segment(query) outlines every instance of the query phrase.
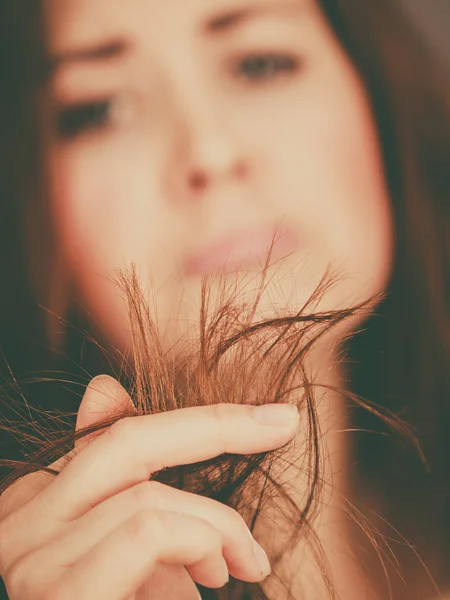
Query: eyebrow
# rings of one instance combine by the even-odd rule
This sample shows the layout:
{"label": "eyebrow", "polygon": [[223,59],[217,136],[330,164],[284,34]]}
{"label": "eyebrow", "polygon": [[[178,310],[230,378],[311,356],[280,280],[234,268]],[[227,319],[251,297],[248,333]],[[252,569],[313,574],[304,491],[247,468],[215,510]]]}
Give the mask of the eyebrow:
{"label": "eyebrow", "polygon": [[116,59],[126,55],[131,50],[132,44],[130,41],[123,39],[111,39],[100,43],[89,46],[66,51],[59,54],[47,57],[45,61],[45,75],[48,77],[52,75],[58,70],[64,66],[79,63],[92,63],[103,62],[107,60]]}
{"label": "eyebrow", "polygon": [[227,33],[248,21],[257,17],[269,15],[278,16],[287,16],[300,13],[304,11],[303,1],[299,0],[285,0],[287,1],[278,0],[275,2],[269,0],[264,2],[250,6],[230,10],[209,20],[204,28],[206,33],[211,34],[220,34]]}
{"label": "eyebrow", "polygon": [[[250,6],[229,10],[217,16],[210,18],[202,29],[208,35],[222,35],[252,19],[260,16],[271,15],[287,16],[292,13],[300,13],[303,9],[301,0],[279,0],[275,2],[269,0]],[[93,64],[123,57],[131,51],[133,45],[131,41],[117,38],[104,41],[89,46],[72,49],[55,55],[51,55],[46,58],[44,66],[44,75],[47,79],[64,66],[80,63]]]}

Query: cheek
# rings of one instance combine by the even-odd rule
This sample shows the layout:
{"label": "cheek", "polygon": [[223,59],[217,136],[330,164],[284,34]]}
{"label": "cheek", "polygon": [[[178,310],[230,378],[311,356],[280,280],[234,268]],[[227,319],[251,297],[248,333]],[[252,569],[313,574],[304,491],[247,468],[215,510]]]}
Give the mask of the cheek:
{"label": "cheek", "polygon": [[52,213],[59,251],[63,257],[82,302],[93,316],[96,325],[118,344],[123,345],[124,326],[127,318],[122,296],[114,282],[118,268],[128,268],[133,264],[137,266],[138,273],[144,286],[151,280],[159,287],[173,268],[177,253],[176,239],[180,237],[179,229],[162,201],[153,177],[151,165],[143,164],[143,155],[148,162],[148,153],[125,157],[106,152],[100,157],[89,151],[65,153],[58,150],[50,170]]}
{"label": "cheek", "polygon": [[[314,259],[312,268],[322,275],[328,266],[336,267],[344,277],[349,276],[355,292],[364,290],[365,295],[379,293],[385,289],[390,273],[393,253],[392,214],[377,138],[370,109],[355,76],[346,75],[340,78],[324,73],[306,88],[297,111],[298,116],[293,124],[292,119],[281,122],[278,130],[269,132],[272,140],[277,136],[280,143],[271,145],[278,149],[272,160],[278,171],[277,179],[283,187],[284,206],[287,214],[304,234],[307,247]],[[347,286],[346,293],[352,294],[352,290]]]}
{"label": "cheek", "polygon": [[153,260],[167,237],[165,232],[170,231],[169,217],[151,175],[153,171],[151,164],[142,165],[142,156],[148,157],[148,153],[141,153],[135,157],[109,149],[98,153],[93,151],[59,152],[52,169],[52,208],[60,245],[64,249],[70,263],[79,267],[78,271],[81,276],[88,276],[95,268],[100,275],[110,275],[112,270],[133,262],[143,266]]}
{"label": "cheek", "polygon": [[319,135],[316,149],[317,165],[323,156],[324,170],[321,178],[317,172],[317,180],[321,182],[320,198],[323,202],[318,204],[326,218],[324,226],[331,252],[341,256],[347,270],[361,282],[366,281],[376,289],[385,287],[392,260],[392,211],[382,163],[379,145],[372,118],[364,98],[355,91],[353,95],[341,96],[330,109],[329,123],[324,123]]}

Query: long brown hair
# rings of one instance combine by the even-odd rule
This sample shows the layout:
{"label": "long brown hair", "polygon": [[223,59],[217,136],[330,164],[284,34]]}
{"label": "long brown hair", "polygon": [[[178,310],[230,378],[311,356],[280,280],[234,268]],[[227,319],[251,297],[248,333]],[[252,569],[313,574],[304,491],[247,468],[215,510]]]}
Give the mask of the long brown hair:
{"label": "long brown hair", "polygon": [[[399,412],[417,429],[429,466],[429,474],[413,453],[405,452],[389,438],[361,434],[357,441],[361,482],[376,497],[385,517],[403,532],[418,549],[438,580],[444,581],[448,575],[445,562],[450,553],[450,525],[448,518],[450,487],[446,457],[450,455],[450,405],[448,401],[450,348],[448,267],[449,263],[448,200],[450,193],[450,99],[448,66],[432,44],[428,44],[400,0],[320,0],[322,8],[367,85],[381,138],[396,223],[396,251],[395,270],[386,300],[366,325],[366,330],[348,343],[353,366],[349,374],[351,390]],[[27,276],[27,240],[21,233],[27,204],[23,197],[34,198],[29,187],[39,187],[38,151],[29,132],[36,131],[33,117],[35,113],[28,101],[37,82],[39,48],[39,2],[5,0],[0,8],[0,69],[3,108],[0,119],[3,142],[0,149],[2,174],[0,178],[2,242],[2,279],[9,283],[2,295],[1,326],[2,344],[13,371],[21,374],[32,368],[43,369],[50,359],[34,342],[44,337],[44,320],[39,314]],[[377,429],[378,424],[362,414],[355,416],[355,424],[364,429]],[[40,236],[50,241],[41,258],[51,262],[54,253],[50,237]],[[420,583],[412,580],[418,572],[413,569],[407,575],[410,584]],[[50,270],[40,269],[40,278],[45,289],[45,276]],[[17,313],[11,312],[11,298],[17,307]],[[42,218],[39,227],[46,228],[46,219]],[[68,406],[76,403],[73,398],[67,400]],[[23,172],[31,174],[24,182]],[[431,4],[427,11],[437,10]]]}
{"label": "long brown hair", "polygon": [[[393,441],[371,436],[360,439],[358,454],[366,459],[361,464],[362,485],[369,487],[374,497],[381,498],[384,516],[401,529],[422,553],[434,574],[448,585],[448,558],[450,554],[450,525],[448,509],[450,498],[450,481],[446,456],[450,456],[450,379],[449,375],[450,353],[450,262],[450,69],[446,53],[437,46],[435,39],[426,39],[427,24],[416,21],[417,13],[412,11],[414,3],[391,0],[321,0],[322,6],[365,81],[371,97],[382,143],[396,226],[396,250],[394,275],[384,304],[368,324],[366,333],[352,340],[350,351],[358,363],[353,374],[353,390],[399,412],[417,431],[429,465],[428,473],[411,454],[403,452]],[[420,13],[423,20],[449,19],[450,14],[435,3],[428,3]],[[362,416],[361,425],[369,429],[376,427],[376,423]],[[408,584],[414,586],[417,573],[412,567],[408,573]],[[448,21],[442,30],[448,32],[450,25]]]}
{"label": "long brown hair", "polygon": [[[56,414],[48,422],[45,435],[33,422],[40,412],[32,409],[26,434],[15,422],[3,427],[26,441],[40,440],[37,451],[30,453],[22,460],[0,462],[11,471],[0,484],[0,493],[21,477],[36,471],[45,471],[55,475],[59,472],[47,466],[65,454],[68,461],[77,453],[73,449],[79,439],[104,430],[123,417],[136,417],[195,406],[222,403],[243,404],[296,403],[301,416],[301,435],[293,454],[289,445],[279,451],[248,456],[224,455],[205,462],[165,469],[154,474],[152,479],[192,493],[200,494],[227,504],[240,512],[252,531],[261,523],[264,530],[276,512],[276,533],[267,549],[277,581],[284,593],[290,591],[291,576],[284,560],[296,546],[307,546],[324,579],[324,587],[330,598],[337,600],[325,553],[315,532],[314,519],[324,501],[322,491],[329,497],[331,491],[322,476],[327,470],[327,459],[322,450],[323,443],[320,420],[317,415],[315,390],[326,390],[326,382],[313,381],[308,372],[308,356],[323,336],[357,313],[366,317],[373,302],[330,313],[314,311],[315,305],[336,281],[328,272],[307,303],[296,312],[287,311],[269,319],[260,316],[259,301],[266,286],[268,259],[252,302],[240,299],[239,276],[232,284],[226,276],[214,282],[219,284],[218,302],[211,303],[209,280],[203,282],[197,335],[182,344],[182,350],[164,350],[152,310],[140,288],[135,270],[118,274],[117,285],[127,304],[132,343],[128,356],[103,350],[112,372],[128,388],[135,410],[120,412],[75,433],[67,417],[76,415]],[[273,591],[266,595],[264,585],[246,584],[232,579],[224,591],[203,590],[202,598],[213,600],[221,598],[266,600],[278,597]],[[408,428],[393,414],[349,394],[351,400],[383,420],[384,424],[414,440]],[[349,501],[344,500],[342,510],[355,520],[368,536],[377,550],[379,543],[374,532]],[[302,475],[301,501],[292,497],[287,484],[297,473]],[[384,555],[379,551],[379,558],[384,566]]]}

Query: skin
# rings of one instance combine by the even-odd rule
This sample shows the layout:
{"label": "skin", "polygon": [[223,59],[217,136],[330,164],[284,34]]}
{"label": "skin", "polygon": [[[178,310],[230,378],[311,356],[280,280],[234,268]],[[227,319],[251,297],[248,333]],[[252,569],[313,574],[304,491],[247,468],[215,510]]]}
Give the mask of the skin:
{"label": "skin", "polygon": [[[158,415],[121,420],[105,432],[77,448],[76,456],[70,454],[51,466],[62,470],[58,478],[42,473],[28,476],[7,490],[0,502],[0,570],[11,600],[38,600],[51,597],[60,599],[167,598],[153,593],[166,591],[157,578],[158,565],[187,567],[174,571],[179,581],[171,586],[171,592],[182,591],[182,598],[198,598],[193,581],[212,587],[222,587],[230,575],[249,581],[260,581],[271,571],[268,561],[238,514],[222,504],[148,481],[151,475],[163,465],[172,466],[208,459],[225,452],[249,454],[273,449],[286,443],[294,434],[300,418],[293,406],[267,406],[255,408],[247,406],[217,405],[213,407],[197,407]],[[112,379],[104,377],[91,382],[80,408],[78,427],[86,416],[87,406],[97,405],[97,418],[101,418],[106,400],[114,399],[116,406],[131,402],[122,387]],[[175,437],[181,441],[177,446],[166,442]]]}
{"label": "skin", "polygon": [[[199,317],[201,275],[186,272],[186,259],[241,229],[252,232],[282,224],[296,241],[283,262],[272,267],[276,276],[262,297],[261,310],[268,316],[283,307],[297,309],[307,300],[330,265],[342,276],[324,296],[316,310],[345,308],[383,291],[390,276],[393,243],[391,213],[376,131],[367,95],[357,74],[316,4],[310,0],[215,0],[165,0],[45,0],[48,46],[55,67],[49,81],[47,173],[51,214],[61,260],[92,320],[110,341],[125,349],[130,342],[122,300],[113,281],[115,269],[136,264],[142,287],[152,286],[159,328],[168,346],[182,339]],[[1,565],[14,600],[31,598],[29,590],[42,590],[42,597],[75,598],[196,598],[191,578],[210,586],[223,585],[226,576],[221,552],[231,573],[252,582],[263,577],[251,554],[248,534],[240,525],[232,529],[230,509],[147,486],[136,502],[136,487],[148,477],[150,456],[159,464],[202,459],[224,451],[257,452],[282,444],[299,431],[296,418],[280,429],[245,429],[249,447],[236,444],[235,424],[249,409],[235,406],[230,413],[220,412],[220,431],[207,432],[218,416],[199,407],[192,423],[184,412],[132,420],[83,449],[55,481],[42,473],[20,484],[3,505]],[[348,560],[347,535],[331,495],[325,502],[317,535],[330,555],[331,569],[339,590],[346,599],[366,597],[352,559]],[[331,459],[326,471],[336,490],[345,493],[346,446],[337,432],[345,427],[343,399],[327,394],[319,404],[319,417]],[[292,558],[301,593],[311,585],[309,598],[325,597],[312,561],[301,554]],[[89,387],[80,409],[78,426],[88,425],[114,402],[102,399]],[[342,384],[332,353],[323,350],[315,355],[312,366],[325,383]],[[242,295],[251,300],[255,284],[240,274]],[[122,466],[116,478],[105,477],[113,453]],[[129,401],[115,388],[106,395],[120,405]],[[155,441],[126,450],[136,435],[150,441],[155,433]],[[81,116],[87,127],[73,134],[73,122]],[[175,569],[175,577],[166,570],[158,580],[158,563]],[[167,447],[161,442],[175,433],[178,445]],[[118,581],[124,559],[131,576]],[[160,509],[161,504],[174,506],[169,519]],[[248,58],[256,55],[263,59],[256,70]],[[300,497],[304,488],[297,476],[293,484]],[[86,49],[109,47],[86,58]],[[74,566],[60,570],[62,557]],[[38,492],[31,502],[20,504],[33,495],[33,481]],[[191,435],[199,452],[192,457]],[[42,563],[50,566],[39,580]],[[259,265],[245,265],[257,275]],[[225,531],[237,532],[225,541]],[[248,16],[236,18],[244,8]]]}
{"label": "skin", "polygon": [[[94,322],[116,343],[125,347],[129,341],[123,302],[113,282],[115,269],[136,264],[144,290],[151,284],[160,328],[172,344],[198,320],[201,276],[188,275],[182,267],[187,257],[242,229],[254,232],[281,224],[289,228],[298,242],[277,271],[276,288],[269,287],[260,304],[268,316],[280,307],[299,308],[310,296],[329,265],[341,275],[339,283],[323,300],[319,309],[334,309],[367,299],[385,288],[391,267],[392,241],[390,209],[372,116],[362,84],[315,3],[308,1],[221,0],[212,4],[206,0],[175,1],[71,0],[47,0],[49,52],[54,58],[114,41],[132,44],[131,48],[108,59],[60,61],[49,82],[54,116],[76,105],[109,100],[110,112],[74,137],[63,138],[52,128],[48,166],[51,205],[60,256]],[[212,22],[246,8],[252,15],[211,32]],[[258,76],[254,76],[249,59],[256,55],[264,60]],[[251,300],[254,281],[243,279],[241,288]],[[272,55],[288,58],[290,68],[277,68]]]}

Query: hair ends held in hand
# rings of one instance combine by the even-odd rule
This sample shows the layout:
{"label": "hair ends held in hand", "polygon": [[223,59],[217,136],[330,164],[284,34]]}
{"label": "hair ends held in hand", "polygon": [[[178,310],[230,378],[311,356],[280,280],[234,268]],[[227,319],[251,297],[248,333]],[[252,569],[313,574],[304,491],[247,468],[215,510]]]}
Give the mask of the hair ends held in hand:
{"label": "hair ends held in hand", "polygon": [[[269,515],[276,515],[278,533],[268,551],[274,573],[285,588],[290,588],[283,571],[283,560],[295,545],[305,544],[317,563],[330,598],[337,598],[327,566],[326,556],[313,527],[314,518],[322,503],[324,458],[321,449],[321,433],[315,394],[320,382],[313,381],[308,371],[308,357],[323,337],[356,314],[368,312],[372,301],[344,310],[329,312],[314,312],[315,307],[334,281],[327,272],[312,296],[298,312],[287,311],[269,318],[262,316],[259,304],[265,286],[266,268],[261,283],[251,302],[242,301],[239,285],[229,284],[229,277],[218,282],[219,300],[212,301],[211,282],[205,279],[201,289],[200,313],[194,336],[177,351],[175,346],[169,350],[165,347],[149,304],[141,288],[135,268],[127,272],[117,272],[117,283],[126,303],[131,334],[131,345],[126,356],[117,354],[114,373],[128,390],[134,407],[77,432],[61,416],[54,421],[55,429],[26,435],[19,427],[11,424],[3,427],[25,442],[39,440],[38,449],[23,461],[0,461],[0,466],[8,468],[10,472],[0,486],[1,493],[22,476],[38,470],[56,474],[48,465],[73,450],[77,441],[99,433],[121,418],[147,415],[200,405],[213,405],[218,403],[251,404],[293,403],[299,408],[301,422],[301,438],[295,447],[295,462],[292,443],[277,451],[248,456],[226,455],[205,462],[161,470],[154,476],[155,480],[183,490],[206,496],[226,504],[240,512],[252,530]],[[265,593],[262,584],[248,584],[231,579],[225,590],[203,590],[203,597],[240,599],[275,598]],[[285,471],[292,469],[303,474],[304,487],[300,499],[293,498],[285,481]],[[384,419],[389,426],[410,436],[408,428],[394,415],[380,412],[375,406],[366,404],[367,408]],[[353,398],[358,405],[365,406],[362,400]]]}

